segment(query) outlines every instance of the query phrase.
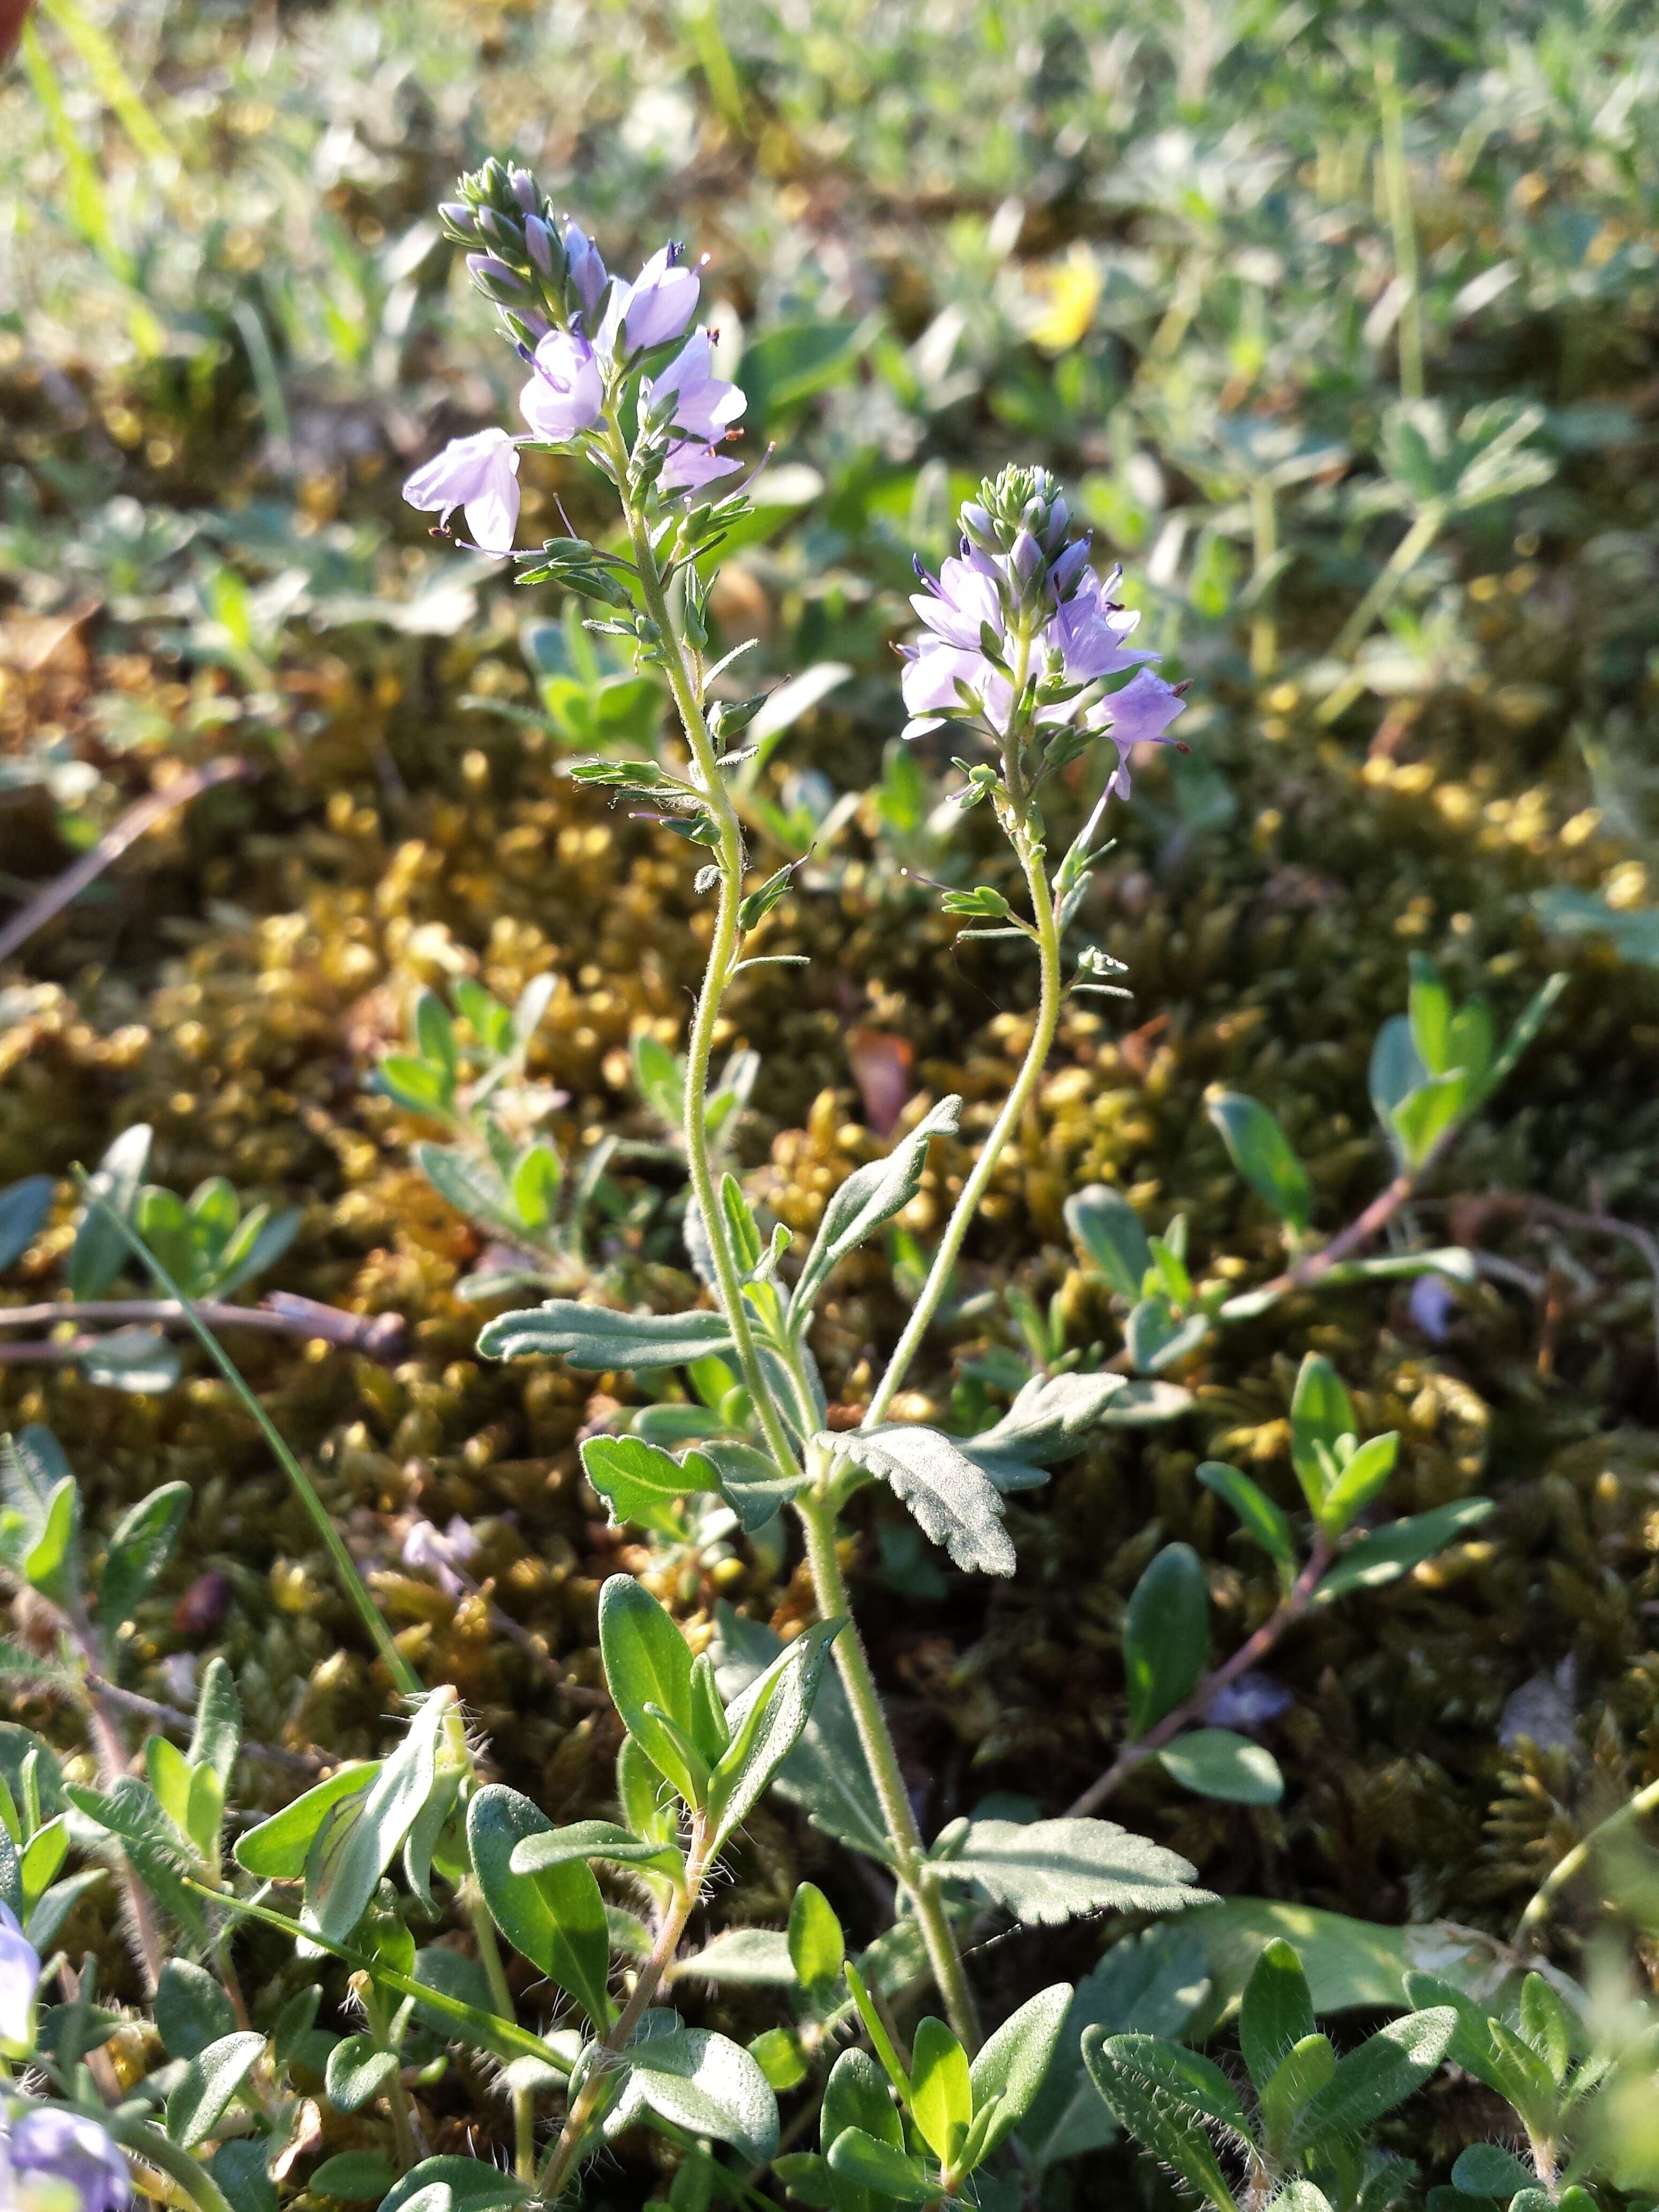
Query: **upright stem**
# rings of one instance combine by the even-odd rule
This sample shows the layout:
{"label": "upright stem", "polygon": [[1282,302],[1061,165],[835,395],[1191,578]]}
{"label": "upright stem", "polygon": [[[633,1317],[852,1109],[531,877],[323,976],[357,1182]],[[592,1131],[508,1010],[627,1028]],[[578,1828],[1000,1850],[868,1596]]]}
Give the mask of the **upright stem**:
{"label": "upright stem", "polygon": [[959,1950],[934,1879],[927,1870],[925,1850],[863,1642],[854,1620],[836,1551],[834,1507],[815,1493],[795,1501],[805,1535],[808,1562],[821,1617],[843,1616],[848,1623],[835,1642],[834,1653],[896,1855],[898,1876],[913,1901],[941,1996],[957,2039],[971,2051],[980,2042],[976,2009]]}
{"label": "upright stem", "polygon": [[[731,1328],[739,1365],[770,1449],[781,1473],[799,1473],[799,1462],[761,1361],[719,1203],[708,1154],[707,1091],[714,1030],[740,939],[738,918],[744,860],[740,825],[721,771],[702,708],[700,690],[672,615],[643,512],[623,489],[623,505],[645,607],[660,634],[665,669],[702,790],[718,829],[719,892],[713,939],[688,1042],[684,1135],[691,1184],[713,1260],[720,1304]],[[608,445],[620,488],[626,485],[627,453],[613,413]]]}
{"label": "upright stem", "polygon": [[[473,1933],[490,1992],[492,2009],[502,2019],[512,2023],[517,2018],[494,1924],[483,1900],[470,1881],[463,1887],[462,1905]],[[520,2181],[533,2182],[535,2166],[534,2141],[534,2091],[528,2087],[515,2087],[511,2094],[514,2134],[514,2174]]]}
{"label": "upright stem", "polygon": [[[1272,482],[1264,478],[1253,481],[1250,489],[1255,571],[1259,579],[1278,551],[1276,502]],[[1250,671],[1259,680],[1272,677],[1277,666],[1278,642],[1277,623],[1272,612],[1265,605],[1259,605],[1251,623]]]}
{"label": "upright stem", "polygon": [[[695,1817],[684,1881],[677,1888],[659,1929],[650,1957],[641,1967],[627,2003],[598,2047],[598,2053],[614,2057],[624,2050],[671,1965],[691,1913],[699,1900],[708,1863],[703,1815]],[[536,2183],[536,2195],[545,2204],[554,2205],[580,2152],[588,2130],[603,2109],[610,2087],[602,2057],[569,2106],[565,2122]]]}
{"label": "upright stem", "polygon": [[[1379,614],[1389,605],[1408,573],[1428,549],[1444,521],[1444,508],[1436,501],[1424,509],[1415,519],[1395,551],[1350,615],[1330,648],[1331,658],[1344,659],[1356,649]],[[1358,678],[1350,677],[1322,705],[1316,718],[1322,725],[1334,720],[1361,688]]]}
{"label": "upright stem", "polygon": [[962,1246],[1007,1140],[1018,1126],[1034,1095],[1054,1041],[1062,997],[1059,932],[1045,870],[1043,848],[1024,821],[1015,824],[1015,842],[1031,900],[1040,962],[1040,998],[1035,1030],[1019,1073],[966,1182],[949,1221],[920,1297],[872,1400],[862,1425],[870,1428],[884,1419],[945,1296]]}
{"label": "upright stem", "polygon": [[1423,398],[1425,389],[1419,274],[1409,175],[1405,156],[1402,100],[1393,55],[1386,52],[1378,61],[1376,73],[1381,114],[1383,180],[1394,248],[1396,273],[1403,295],[1398,325],[1399,378],[1402,398],[1411,402]]}

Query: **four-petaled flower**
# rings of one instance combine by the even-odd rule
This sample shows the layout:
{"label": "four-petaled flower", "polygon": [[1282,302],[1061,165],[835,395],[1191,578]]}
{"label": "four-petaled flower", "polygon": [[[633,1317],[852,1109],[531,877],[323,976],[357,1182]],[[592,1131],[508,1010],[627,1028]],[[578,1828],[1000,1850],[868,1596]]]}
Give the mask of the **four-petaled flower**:
{"label": "four-petaled flower", "polygon": [[666,246],[650,257],[633,283],[615,277],[596,343],[599,352],[630,356],[678,337],[689,327],[696,313],[701,284],[696,269],[678,260],[677,247]]}
{"label": "four-petaled flower", "polygon": [[418,509],[439,514],[438,529],[446,531],[453,511],[462,507],[474,542],[483,550],[495,554],[511,553],[519,514],[518,448],[506,430],[492,428],[452,441],[440,453],[410,477],[404,486],[404,499]]}
{"label": "four-petaled flower", "polygon": [[1148,669],[1142,666],[1122,689],[1098,701],[1084,716],[1084,726],[1097,730],[1109,737],[1119,752],[1118,764],[1106,787],[1127,802],[1130,796],[1130,758],[1135,746],[1143,744],[1172,744],[1187,750],[1168,732],[1169,725],[1184,710],[1186,701],[1174,688]]}
{"label": "four-petaled flower", "polygon": [[713,374],[713,343],[709,331],[699,329],[655,379],[645,381],[641,398],[653,409],[669,394],[674,398],[672,428],[688,436],[712,443],[718,441],[746,410],[747,398],[736,385]]}
{"label": "four-petaled flower", "polygon": [[[1120,568],[1103,581],[1085,567],[1071,596],[1061,602],[1046,634],[1048,644],[1060,655],[1065,678],[1073,682],[1089,681],[1120,672],[1158,657],[1145,649],[1129,649],[1124,642],[1139,623],[1139,614],[1118,605],[1110,596],[1122,574]],[[1078,539],[1067,551],[1086,551],[1086,541]]]}
{"label": "four-petaled flower", "polygon": [[0,2045],[27,2049],[32,2042],[35,1998],[41,1970],[40,1960],[12,1911],[0,1901]]}
{"label": "four-petaled flower", "polygon": [[9,2129],[0,2132],[0,2190],[6,2212],[118,2212],[131,2201],[132,2184],[127,2164],[112,2137],[96,2121],[76,2113],[38,2105],[26,2106]]}
{"label": "four-petaled flower", "polygon": [[580,331],[553,331],[542,338],[535,349],[532,375],[520,393],[520,410],[534,435],[552,442],[562,442],[592,427],[599,418],[605,398],[604,373],[592,346]]}

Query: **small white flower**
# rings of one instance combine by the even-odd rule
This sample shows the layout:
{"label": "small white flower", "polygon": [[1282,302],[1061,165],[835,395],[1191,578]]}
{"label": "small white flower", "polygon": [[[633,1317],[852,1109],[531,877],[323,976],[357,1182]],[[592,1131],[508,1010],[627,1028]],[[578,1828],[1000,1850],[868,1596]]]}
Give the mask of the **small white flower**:
{"label": "small white flower", "polygon": [[441,1589],[452,1598],[460,1595],[465,1586],[458,1570],[466,1570],[481,1548],[476,1534],[463,1517],[456,1514],[442,1531],[430,1521],[416,1519],[404,1536],[401,1555],[404,1565],[429,1571]]}
{"label": "small white flower", "polygon": [[450,442],[442,452],[408,477],[402,492],[405,500],[418,509],[439,514],[439,528],[445,531],[456,507],[464,508],[469,531],[477,546],[488,552],[505,555],[512,550],[520,508],[518,447],[504,430],[493,428]]}
{"label": "small white flower", "polygon": [[0,1901],[0,2044],[27,2047],[33,2042],[34,2002],[41,1969],[40,1957],[27,1938],[14,1912]]}

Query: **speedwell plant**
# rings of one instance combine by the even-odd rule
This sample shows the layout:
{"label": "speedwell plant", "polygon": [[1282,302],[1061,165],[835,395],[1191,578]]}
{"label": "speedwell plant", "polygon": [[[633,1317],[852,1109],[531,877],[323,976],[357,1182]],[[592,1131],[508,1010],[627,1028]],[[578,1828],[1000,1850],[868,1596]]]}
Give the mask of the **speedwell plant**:
{"label": "speedwell plant", "polygon": [[[836,1558],[837,1518],[860,1486],[884,1480],[963,1570],[1007,1574],[1015,1564],[996,1484],[949,1436],[890,1419],[896,1396],[938,1310],[980,1200],[1041,1077],[1066,992],[1111,989],[1109,957],[1085,946],[1066,971],[1066,937],[1087,890],[1109,798],[1127,791],[1132,747],[1165,736],[1183,703],[1133,641],[1137,620],[1096,573],[1056,483],[1042,471],[1007,469],[963,509],[961,548],[935,578],[919,569],[921,637],[907,649],[902,684],[913,735],[947,724],[967,745],[962,805],[990,804],[1021,865],[1029,912],[988,887],[945,894],[945,907],[984,933],[1029,941],[1039,965],[1040,1010],[1027,1057],[949,1221],[908,1322],[856,1431],[832,1432],[810,1343],[813,1311],[839,1262],[900,1212],[919,1190],[931,1137],[957,1127],[961,1101],[947,1097],[885,1158],[852,1175],[830,1201],[812,1247],[788,1279],[786,1230],[764,1233],[729,1171],[717,1181],[707,1118],[711,1049],[728,984],[757,958],[750,940],[792,883],[787,866],[753,889],[731,781],[748,756],[741,737],[763,702],[724,696],[732,659],[708,660],[708,555],[749,509],[730,448],[744,396],[715,373],[713,335],[696,325],[699,279],[673,246],[658,252],[631,283],[610,272],[586,234],[557,216],[526,173],[487,165],[441,212],[525,363],[520,440],[496,428],[457,441],[409,481],[406,496],[447,520],[458,507],[486,550],[511,550],[522,445],[574,448],[615,486],[626,528],[625,553],[565,537],[520,557],[523,580],[550,580],[599,605],[598,629],[623,636],[665,680],[678,714],[680,745],[662,757],[577,767],[576,775],[640,798],[708,855],[698,884],[716,901],[708,962],[691,1028],[684,1086],[684,1146],[690,1171],[687,1239],[715,1308],[678,1316],[617,1314],[567,1299],[500,1317],[484,1328],[479,1348],[495,1358],[551,1352],[580,1369],[647,1372],[729,1356],[742,1380],[744,1430],[679,1460],[640,1437],[593,1439],[585,1449],[589,1473],[621,1520],[641,1520],[649,1504],[717,1487],[746,1525],[759,1525],[787,1502],[799,1519],[821,1620],[839,1624],[835,1662],[879,1811],[880,1849],[916,1922],[956,2035],[970,2050],[979,2041],[976,2010],[946,1899],[951,1879],[920,1834]],[[1114,747],[1114,769],[1085,827],[1056,865],[1046,845],[1040,795],[1049,778],[1104,740]],[[696,1811],[703,1802],[708,1753],[687,1741],[663,1769]],[[1102,1376],[1081,1386],[1100,1413],[1129,1385]],[[1112,1847],[1070,1829],[1049,1846],[1087,1857]],[[1060,1389],[1080,1443],[1075,1380]],[[1058,1405],[1026,1409],[1035,1427],[1060,1416]]]}
{"label": "speedwell plant", "polygon": [[[711,1303],[679,1314],[623,1312],[597,1302],[581,1224],[611,1203],[601,1155],[569,1175],[542,1138],[522,1061],[545,991],[513,1008],[458,990],[471,1049],[435,997],[417,1007],[411,1049],[387,1056],[379,1086],[446,1131],[421,1159],[434,1186],[528,1256],[512,1279],[587,1291],[490,1320],[478,1340],[487,1357],[553,1356],[588,1372],[687,1376],[696,1404],[652,1406],[583,1443],[583,1467],[616,1520],[684,1547],[739,1530],[779,1548],[786,1513],[798,1522],[819,1618],[790,1643],[728,1611],[700,1650],[640,1581],[617,1574],[599,1592],[599,1650],[622,1735],[614,1818],[562,1824],[485,1773],[453,1686],[422,1684],[303,1471],[210,1332],[198,1300],[252,1267],[259,1230],[220,1196],[137,1206],[139,1157],[90,1180],[83,1232],[103,1288],[131,1259],[148,1261],[168,1323],[191,1326],[259,1425],[319,1532],[408,1717],[386,1757],[341,1765],[247,1741],[228,1664],[209,1665],[189,1711],[154,1705],[120,1680],[129,1624],[167,1565],[191,1502],[178,1483],[134,1506],[95,1558],[73,1474],[43,1430],[8,1441],[0,1467],[0,1561],[27,1636],[0,1644],[3,1672],[82,1717],[88,1754],[67,1764],[25,1729],[0,1736],[0,2204],[33,2212],[117,2212],[133,2190],[202,2212],[274,2212],[283,2192],[406,2212],[475,2212],[570,2197],[601,2150],[641,2124],[660,2138],[675,2212],[792,2197],[823,2212],[1034,2202],[1048,2166],[1128,2130],[1217,2209],[1382,2212],[1401,2170],[1371,2156],[1371,2130],[1451,2054],[1521,2115],[1530,2159],[1494,2150],[1454,2178],[1471,2203],[1563,2203],[1595,2155],[1583,2112],[1616,2075],[1541,1978],[1526,1984],[1516,2025],[1433,1983],[1419,2007],[1339,2059],[1293,1954],[1271,1945],[1243,1994],[1241,2036],[1255,2098],[1179,2043],[1208,1989],[1204,1961],[1158,1918],[1212,1903],[1178,1856],[1091,1813],[1140,1765],[1212,1799],[1270,1802],[1279,1785],[1270,1758],[1215,1722],[1271,1642],[1312,1605],[1401,1574],[1450,1539],[1468,1516],[1425,1514],[1379,1534],[1355,1525],[1390,1478],[1397,1439],[1370,1437],[1325,1362],[1305,1365],[1291,1423],[1305,1534],[1236,1468],[1199,1470],[1279,1570],[1281,1603],[1246,1645],[1208,1672],[1209,1619],[1196,1555],[1171,1545],[1150,1566],[1125,1624],[1129,1720],[1120,1759],[1065,1818],[969,1817],[922,1836],[842,1574],[841,1516],[860,1488],[883,1482],[964,1572],[1012,1572],[1003,1504],[1106,1425],[1163,1417],[1179,1394],[1162,1382],[1045,1362],[996,1422],[966,1437],[894,1418],[998,1159],[1036,1091],[1068,994],[1116,991],[1112,959],[1075,935],[1111,799],[1127,799],[1134,748],[1168,741],[1182,709],[1043,471],[1008,469],[963,507],[959,550],[921,582],[902,680],[912,736],[945,727],[962,746],[960,805],[990,806],[1018,862],[1021,901],[986,885],[943,894],[969,933],[1029,945],[1039,984],[1030,1047],[916,1287],[909,1318],[855,1428],[833,1428],[811,1346],[814,1315],[842,1261],[905,1211],[962,1103],[951,1097],[834,1193],[805,1253],[757,1220],[722,1147],[754,1073],[750,1055],[710,1070],[723,997],[792,882],[789,866],[752,884],[734,792],[759,708],[708,650],[711,556],[749,509],[732,443],[744,406],[697,319],[698,271],[667,246],[625,281],[524,173],[489,162],[441,212],[523,362],[522,434],[495,428],[458,441],[409,480],[409,499],[534,581],[556,581],[672,696],[679,731],[658,756],[577,766],[701,847],[714,926],[684,1060],[641,1052],[641,1087],[678,1118],[687,1245]],[[732,1842],[773,1786],[873,1868],[893,1923],[855,1954],[827,1897],[799,1883],[784,1929],[704,1935],[702,1913]],[[1006,1921],[1040,1928],[1107,1912],[1146,1923],[1081,1984],[1044,1987],[984,2033],[969,1941]],[[524,448],[580,453],[614,487],[623,529],[611,545],[568,536],[514,551]],[[1125,1299],[1190,1304],[1183,1255],[1088,1195],[1073,1227]],[[1438,1084],[1441,1117],[1393,1115],[1415,1162],[1489,1087],[1486,1060],[1436,1037],[1423,984],[1401,1097]],[[115,1881],[154,2027],[99,2002],[95,1959],[67,1937],[79,1897]],[[421,2095],[451,2069],[511,2104],[513,2168],[429,2138]],[[313,1766],[307,1789],[224,1846],[235,1772],[249,1759]],[[780,2017],[746,2046],[681,2016],[683,1990],[769,1988]],[[1042,812],[1055,775],[1109,750],[1096,805],[1058,857]],[[298,1972],[246,1998],[231,1952],[246,1923],[284,1938]],[[319,1960],[347,1969],[351,2032],[320,2026]],[[1295,1179],[1257,1129],[1240,1164],[1280,1194]],[[460,1583],[465,1527],[410,1549]],[[542,2033],[519,2018],[526,1979],[561,2012]],[[416,1939],[457,1920],[471,1949]],[[146,1725],[142,1775],[125,1728]],[[802,2093],[785,2136],[777,2098]]]}

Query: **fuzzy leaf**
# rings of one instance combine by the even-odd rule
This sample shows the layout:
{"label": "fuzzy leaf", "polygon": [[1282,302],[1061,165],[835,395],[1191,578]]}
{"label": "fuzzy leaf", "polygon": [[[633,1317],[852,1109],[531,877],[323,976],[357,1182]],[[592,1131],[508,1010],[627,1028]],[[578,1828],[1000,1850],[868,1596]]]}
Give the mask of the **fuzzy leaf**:
{"label": "fuzzy leaf", "polygon": [[911,1202],[921,1188],[931,1137],[956,1131],[958,1125],[962,1100],[953,1096],[942,1100],[886,1158],[855,1170],[831,1196],[796,1285],[795,1304],[803,1310],[814,1304],[832,1270],[844,1256]]}
{"label": "fuzzy leaf", "polygon": [[332,1807],[344,1798],[367,1792],[379,1774],[382,1761],[349,1763],[238,1839],[232,1854],[243,1869],[260,1881],[295,1881],[302,1875],[312,1842]]}
{"label": "fuzzy leaf", "polygon": [[1207,1115],[1220,1134],[1236,1169],[1279,1218],[1298,1234],[1307,1228],[1311,1214],[1312,1197],[1307,1175],[1277,1118],[1257,1101],[1239,1092],[1220,1091],[1206,1100]]}
{"label": "fuzzy leaf", "polygon": [[1240,2045],[1247,2069],[1259,2093],[1291,2047],[1316,2031],[1316,2021],[1305,1975],[1295,1950],[1282,1939],[1273,1939],[1264,1948],[1245,1987],[1239,2018]]}
{"label": "fuzzy leaf", "polygon": [[620,2127],[645,2106],[672,2124],[732,2145],[755,2163],[766,2163],[777,2148],[779,2130],[775,2096],[757,2062],[746,2051],[728,2039],[707,2029],[684,2027],[672,2013],[647,2014],[624,2055],[629,2068],[615,2119]]}
{"label": "fuzzy leaf", "polygon": [[480,1334],[477,1349],[484,1358],[503,1359],[538,1355],[562,1358],[568,1366],[587,1371],[641,1371],[659,1367],[688,1364],[711,1353],[722,1353],[732,1348],[729,1328],[720,1314],[698,1310],[672,1316],[625,1314],[566,1299],[555,1299],[538,1308],[504,1314],[487,1323]]}
{"label": "fuzzy leaf", "polygon": [[307,1856],[303,1923],[332,1942],[343,1942],[363,1916],[380,1881],[434,1787],[437,1735],[453,1706],[453,1697],[435,1692],[427,1697],[396,1750],[384,1761],[358,1808],[344,1815],[337,1845],[328,1829],[318,1832]]}
{"label": "fuzzy leaf", "polygon": [[1208,1651],[1208,1601],[1202,1567],[1195,1552],[1187,1544],[1170,1544],[1157,1553],[1133,1591],[1125,1614],[1121,1644],[1128,1694],[1128,1721],[1131,1738],[1138,1738],[1192,1692],[1202,1674]]}
{"label": "fuzzy leaf", "polygon": [[112,1532],[99,1586],[99,1617],[106,1634],[128,1620],[168,1563],[191,1500],[191,1485],[179,1481],[161,1486],[128,1510]]}
{"label": "fuzzy leaf", "polygon": [[800,1737],[808,1720],[833,1641],[846,1623],[834,1620],[809,1626],[753,1685],[732,1703],[726,1715],[732,1741],[714,1769],[708,1792],[708,1811],[713,1827],[711,1850],[717,1851],[749,1814]]}
{"label": "fuzzy leaf", "polygon": [[1052,1377],[1036,1376],[1022,1389],[1007,1413],[994,1425],[959,1442],[959,1449],[1004,1492],[1032,1487],[1047,1478],[1042,1471],[1084,1449],[1097,1428],[1150,1425],[1175,1418],[1191,1404],[1189,1394],[1170,1384],[1130,1379],[1113,1373],[1067,1374]]}
{"label": "fuzzy leaf", "polygon": [[[775,1784],[781,1796],[800,1807],[818,1828],[868,1856],[890,1863],[890,1845],[850,1707],[838,1675],[832,1670],[823,1674],[812,1709],[798,1742],[780,1769]],[[717,1672],[721,1694],[732,1701],[787,1648],[770,1628],[739,1616],[723,1600],[717,1607]]]}
{"label": "fuzzy leaf", "polygon": [[580,2002],[602,2033],[611,2017],[608,1990],[610,1941],[604,1902],[592,1874],[585,1860],[569,1860],[531,1875],[514,1874],[511,1863],[515,1847],[526,1837],[551,1831],[553,1826],[528,1799],[501,1785],[489,1785],[474,1795],[468,1809],[467,1841],[473,1870],[492,1917],[511,1945]]}
{"label": "fuzzy leaf", "polygon": [[930,1856],[950,1879],[970,1881],[984,1890],[1016,1918],[1027,1924],[1054,1924],[1078,1915],[1101,1910],[1158,1912],[1212,1901],[1209,1893],[1195,1887],[1193,1868],[1178,1856],[1109,1821],[1063,1817],[1025,1824],[993,1820],[967,1821],[959,1833],[949,1830]]}
{"label": "fuzzy leaf", "polygon": [[382,2092],[398,2066],[398,2056],[393,2051],[380,2046],[367,2033],[344,2038],[332,2047],[326,2062],[325,2081],[328,2099],[337,2112],[349,2116],[365,2108]]}
{"label": "fuzzy leaf", "polygon": [[945,1549],[955,1564],[964,1571],[1011,1575],[1016,1565],[1013,1546],[1001,1524],[1003,1501],[984,1472],[942,1432],[928,1427],[894,1424],[871,1430],[823,1437],[834,1455],[884,1480],[907,1506],[927,1538]]}
{"label": "fuzzy leaf", "polygon": [[938,2184],[921,2160],[856,2127],[849,2127],[836,2136],[828,2156],[834,2173],[879,2197],[906,2204],[928,2204],[939,2196]]}
{"label": "fuzzy leaf", "polygon": [[1340,2061],[1328,2083],[1307,2103],[1298,2116],[1291,2137],[1291,2149],[1297,2152],[1361,2137],[1376,2119],[1409,2096],[1437,2071],[1449,2049],[1457,2022],[1457,2014],[1449,2007],[1415,2013],[1392,2022]]}
{"label": "fuzzy leaf", "polygon": [[1073,1995],[1072,1984],[1061,1983],[1042,1990],[1013,2012],[989,2038],[974,2058],[971,2068],[973,2106],[976,2114],[994,2097],[999,2100],[993,2124],[979,2148],[981,2159],[989,2155],[1026,2116],[1042,2088],[1060,2041]]}
{"label": "fuzzy leaf", "polygon": [[651,1760],[690,1803],[702,1803],[707,1783],[693,1746],[688,1750],[693,1723],[691,1655],[681,1632],[664,1607],[629,1576],[610,1577],[601,1589],[599,1612],[599,1639],[607,1684],[623,1726]]}
{"label": "fuzzy leaf", "polygon": [[600,1437],[586,1439],[580,1447],[581,1463],[591,1484],[606,1500],[612,1525],[635,1524],[672,1534],[678,1525],[677,1510],[680,1499],[693,1493],[717,1493],[721,1486],[714,1466],[697,1451],[688,1452],[684,1462],[636,1437]]}
{"label": "fuzzy leaf", "polygon": [[1085,2034],[1083,2050],[1086,2070],[1114,2117],[1145,2148],[1220,2212],[1236,2212],[1234,2200],[1209,2135],[1218,2106],[1231,2129],[1237,2100],[1218,2069],[1211,2069],[1218,2080],[1207,2085],[1183,2063],[1198,2056],[1146,2035],[1108,2035],[1093,2028]]}
{"label": "fuzzy leaf", "polygon": [[265,2037],[255,2032],[228,2034],[212,2043],[189,2061],[185,2072],[168,2096],[166,2110],[167,2134],[183,2148],[191,2149],[211,2136],[265,2047]]}
{"label": "fuzzy leaf", "polygon": [[1293,1569],[1297,1559],[1293,1534],[1288,1517],[1251,1478],[1227,1463],[1208,1461],[1200,1463],[1197,1470],[1199,1480],[1228,1502],[1249,1535],[1282,1567]]}
{"label": "fuzzy leaf", "polygon": [[231,2001],[218,1981],[202,1966],[186,1960],[173,1958],[164,1962],[153,2000],[156,2026],[169,2058],[188,2060],[196,2058],[213,2045],[234,2034],[236,2021]]}
{"label": "fuzzy leaf", "polygon": [[1072,1194],[1063,1207],[1066,1225],[1074,1240],[1118,1295],[1133,1303],[1141,1296],[1145,1278],[1152,1263],[1150,1244],[1139,1217],[1121,1192],[1096,1183]]}

